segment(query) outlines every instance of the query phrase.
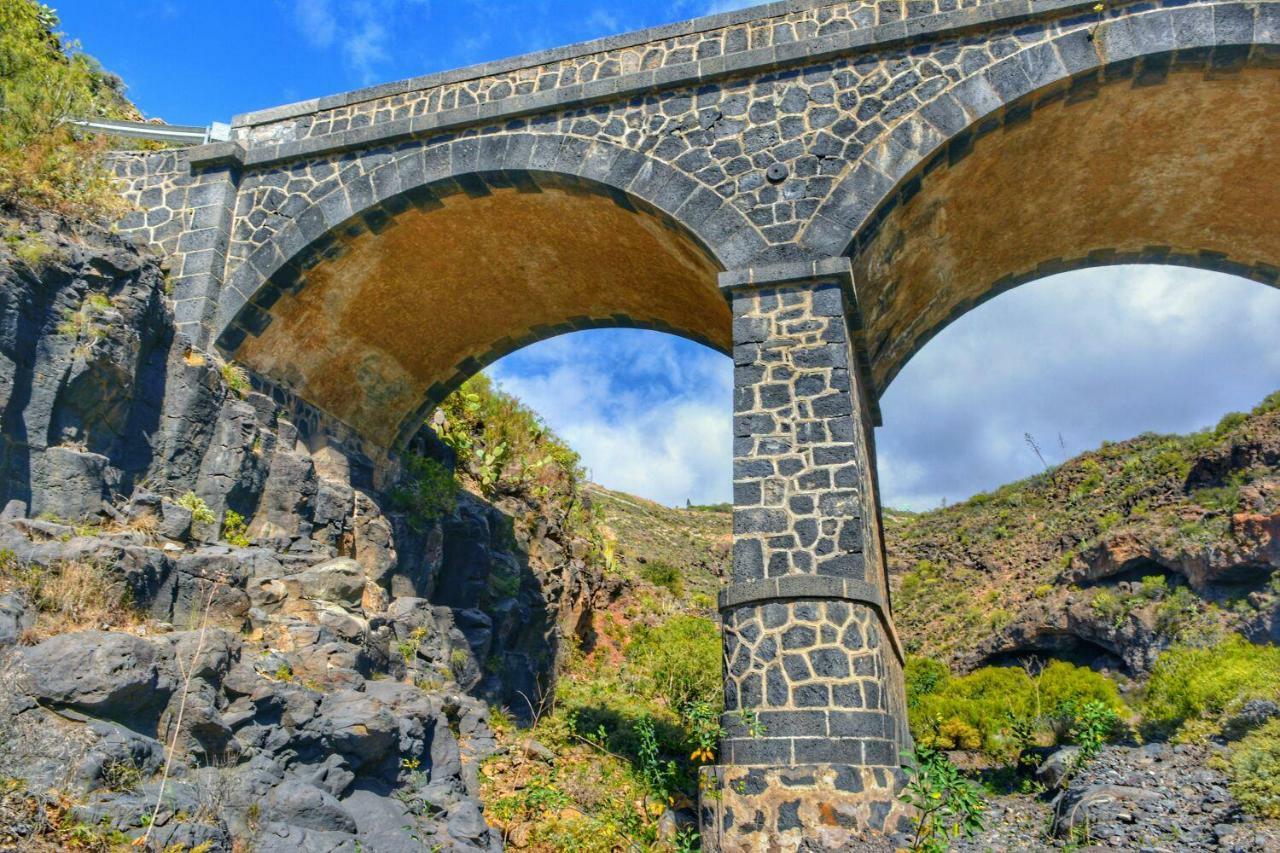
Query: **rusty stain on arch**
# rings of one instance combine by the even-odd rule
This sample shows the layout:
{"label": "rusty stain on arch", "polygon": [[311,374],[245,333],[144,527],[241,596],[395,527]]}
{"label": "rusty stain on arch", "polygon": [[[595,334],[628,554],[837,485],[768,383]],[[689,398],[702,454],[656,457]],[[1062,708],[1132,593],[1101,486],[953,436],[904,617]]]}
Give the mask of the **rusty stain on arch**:
{"label": "rusty stain on arch", "polygon": [[986,299],[1017,284],[1067,269],[1123,262],[1173,263],[1222,270],[1275,284],[1280,259],[1280,71],[1256,66],[1230,73],[1174,72],[1152,86],[1130,66],[1102,85],[1058,85],[1006,110],[1004,123],[905,179],[896,204],[858,236],[852,255],[866,342],[877,392],[881,393],[915,352],[947,324]]}
{"label": "rusty stain on arch", "polygon": [[730,312],[716,285],[717,263],[688,233],[656,215],[603,194],[550,183],[538,191],[509,187],[448,196],[427,208],[412,207],[369,230],[359,226],[271,305],[269,325],[239,345],[233,357],[264,376],[282,384],[383,447],[393,447],[419,424],[427,401],[468,373],[522,344],[578,328],[634,326],[669,330],[727,352],[731,347]]}

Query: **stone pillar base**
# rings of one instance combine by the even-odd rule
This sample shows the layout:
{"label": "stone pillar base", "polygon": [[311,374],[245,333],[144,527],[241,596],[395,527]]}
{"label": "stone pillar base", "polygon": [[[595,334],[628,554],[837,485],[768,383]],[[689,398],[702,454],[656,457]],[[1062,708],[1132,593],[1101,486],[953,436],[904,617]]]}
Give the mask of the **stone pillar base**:
{"label": "stone pillar base", "polygon": [[787,767],[719,766],[702,768],[700,783],[700,818],[703,850],[725,853],[765,853],[827,850],[894,851],[889,835],[910,830],[912,810],[898,798],[906,778],[901,770],[889,767],[822,764]]}

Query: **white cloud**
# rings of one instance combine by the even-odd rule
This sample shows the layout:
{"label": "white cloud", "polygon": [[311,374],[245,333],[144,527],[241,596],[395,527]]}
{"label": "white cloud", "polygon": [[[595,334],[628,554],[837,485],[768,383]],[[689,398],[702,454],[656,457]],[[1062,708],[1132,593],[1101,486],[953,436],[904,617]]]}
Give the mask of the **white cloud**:
{"label": "white cloud", "polygon": [[364,86],[381,81],[381,71],[390,58],[389,48],[390,33],[402,31],[403,27],[425,25],[430,6],[429,0],[353,0],[335,5],[331,0],[294,0],[295,23],[306,42],[317,49],[337,51],[348,69],[352,71]]}
{"label": "white cloud", "polygon": [[764,4],[765,0],[671,0],[667,7],[669,15],[675,18],[684,18],[697,17],[742,9]]}
{"label": "white cloud", "polygon": [[750,7],[756,5],[760,5],[760,0],[716,0],[706,5],[703,11],[698,14],[705,15],[716,14]]}
{"label": "white cloud", "polygon": [[1280,291],[1230,276],[1170,267],[1113,267],[1064,274],[1020,287],[991,301],[945,329],[910,362],[881,399],[885,425],[877,435],[883,491],[887,503],[917,509],[928,508],[1035,473],[1041,465],[1023,438],[1030,431],[1051,463],[1096,446],[1103,440],[1121,440],[1145,431],[1186,432],[1214,423],[1225,411],[1248,408],[1280,385],[1280,350],[1274,343],[1280,320]]}
{"label": "white cloud", "polygon": [[327,48],[332,46],[337,29],[337,24],[329,0],[298,0],[294,7],[295,21],[305,40],[314,47]]}
{"label": "white cloud", "polygon": [[527,348],[491,367],[489,372],[504,388],[529,404],[581,455],[595,482],[672,505],[728,501],[731,493],[731,365],[728,359],[696,344],[653,332],[617,330],[585,332],[556,338]]}

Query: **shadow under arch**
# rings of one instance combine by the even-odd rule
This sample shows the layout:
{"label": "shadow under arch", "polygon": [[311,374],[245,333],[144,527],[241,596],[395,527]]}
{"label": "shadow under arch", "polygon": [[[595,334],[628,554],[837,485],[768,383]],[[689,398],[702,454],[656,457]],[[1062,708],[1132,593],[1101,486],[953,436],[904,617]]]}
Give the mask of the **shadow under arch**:
{"label": "shadow under arch", "polygon": [[757,235],[733,206],[710,200],[668,166],[648,159],[624,188],[602,179],[529,166],[530,153],[540,142],[537,134],[516,134],[506,140],[506,168],[431,176],[422,166],[424,151],[410,152],[370,173],[371,202],[351,211],[350,189],[336,206],[318,202],[296,216],[271,242],[231,273],[216,327],[218,349],[386,448],[399,447],[413,435],[431,409],[463,380],[498,358],[535,341],[584,328],[637,327],[673,333],[728,353],[731,348],[731,316],[715,280],[725,256]]}
{"label": "shadow under arch", "polygon": [[[943,93],[890,133],[882,148],[854,169],[823,209],[811,246],[825,228],[828,250],[851,256],[876,396],[880,395],[914,353],[950,322],[1000,292],[1053,273],[1109,264],[1162,263],[1222,271],[1276,286],[1280,273],[1280,145],[1280,3],[1258,5],[1159,9],[1114,20],[1015,53]],[[831,221],[849,223],[842,237]]]}

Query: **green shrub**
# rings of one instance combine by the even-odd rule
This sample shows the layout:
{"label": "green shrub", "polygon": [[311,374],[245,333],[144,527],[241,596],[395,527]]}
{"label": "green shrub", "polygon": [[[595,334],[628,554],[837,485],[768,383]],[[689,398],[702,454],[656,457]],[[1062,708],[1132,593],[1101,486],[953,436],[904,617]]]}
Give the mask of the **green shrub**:
{"label": "green shrub", "polygon": [[[1016,731],[1029,725],[1038,740],[1062,739],[1077,725],[1081,710],[1093,701],[1118,714],[1125,710],[1115,684],[1101,674],[1061,661],[1052,662],[1034,677],[1021,668],[984,667],[962,677],[944,677],[945,669],[935,662],[910,657],[907,668],[907,693],[911,730],[920,743],[945,749],[979,747],[998,757],[1024,747],[1027,736]],[[961,745],[974,742],[970,731],[978,733],[978,747]]]}
{"label": "green shrub", "polygon": [[202,523],[212,523],[216,522],[216,517],[206,502],[192,491],[188,491],[176,501],[178,505],[189,510],[192,515],[193,522]]}
{"label": "green shrub", "polygon": [[1273,719],[1248,735],[1232,748],[1225,760],[1225,769],[1231,781],[1229,786],[1232,794],[1244,810],[1261,818],[1280,819],[1280,719]]}
{"label": "green shrub", "polygon": [[407,452],[402,459],[403,472],[400,484],[391,491],[392,505],[406,513],[410,526],[422,531],[433,520],[453,511],[456,505],[458,485],[451,471],[438,461]]}
{"label": "green shrub", "polygon": [[642,565],[640,571],[641,577],[650,583],[668,590],[678,598],[683,596],[684,591],[683,578],[681,572],[676,566],[661,560],[653,560]]}
{"label": "green shrub", "polygon": [[1140,583],[1140,588],[1142,597],[1148,600],[1153,601],[1161,600],[1167,596],[1169,590],[1166,578],[1162,575],[1155,575],[1143,577]]}
{"label": "green shrub", "polygon": [[119,81],[103,72],[96,62],[57,32],[58,18],[51,8],[30,0],[0,0],[0,196],[81,215],[109,214],[122,210],[124,205],[99,157],[110,143],[105,138],[88,136],[66,123],[66,119],[100,117],[137,118],[137,111],[121,96]]}
{"label": "green shrub", "polygon": [[1252,644],[1234,633],[1210,646],[1175,646],[1160,656],[1153,667],[1141,706],[1145,723],[1155,732],[1165,734],[1174,732],[1188,722],[1200,720],[1218,721],[1251,699],[1280,700],[1280,648]]}
{"label": "green shrub", "polygon": [[1200,600],[1188,587],[1179,586],[1161,600],[1155,610],[1155,625],[1157,633],[1167,638],[1178,638],[1189,625],[1194,622],[1200,610]]}
{"label": "green shrub", "polygon": [[992,752],[999,751],[1002,743],[1000,734],[1009,716],[1024,717],[1032,715],[1031,680],[1021,668],[987,667],[965,676],[951,678],[939,691],[918,697],[910,717],[913,732],[919,742],[928,745],[945,746],[939,739],[941,726],[957,721],[966,724],[980,734],[980,747]]}
{"label": "green shrub", "polygon": [[957,718],[952,718],[939,724],[932,745],[938,748],[953,750],[977,750],[983,746],[983,736],[975,727]]}
{"label": "green shrub", "polygon": [[236,511],[228,509],[224,514],[223,531],[223,539],[233,546],[245,548],[250,546],[251,542],[247,534],[247,526],[245,518]]}
{"label": "green shrub", "polygon": [[921,697],[937,693],[945,686],[950,677],[949,668],[941,662],[925,657],[912,655],[907,658],[904,673],[907,703],[909,708],[917,707]]}
{"label": "green shrub", "polygon": [[1103,745],[1115,734],[1121,722],[1114,708],[1097,699],[1091,699],[1081,704],[1073,704],[1069,706],[1075,719],[1070,731],[1071,740],[1081,747],[1075,762],[1082,765],[1097,756]]}
{"label": "green shrub", "polygon": [[925,746],[918,746],[914,755],[905,755],[910,780],[903,791],[902,798],[915,809],[914,830],[910,850],[943,853],[948,850],[952,839],[971,837],[983,829],[984,806],[980,792],[974,784],[965,779],[943,753]]}
{"label": "green shrub", "polygon": [[1280,391],[1276,391],[1269,395],[1251,411],[1254,416],[1259,416],[1276,411],[1280,411]]}
{"label": "green shrub", "polygon": [[1106,589],[1099,589],[1090,600],[1090,607],[1097,616],[1119,626],[1127,614],[1128,609],[1126,603],[1115,593]]}
{"label": "green shrub", "polygon": [[644,689],[665,698],[668,708],[680,709],[695,701],[707,701],[717,705],[722,704],[721,641],[716,625],[709,619],[692,616],[677,616],[660,626],[640,628],[627,650],[628,662],[633,665]]}
{"label": "green shrub", "polygon": [[1246,422],[1249,416],[1241,412],[1231,412],[1222,417],[1214,430],[1215,437],[1222,437],[1238,428]]}
{"label": "green shrub", "polygon": [[1038,679],[1041,710],[1052,713],[1072,703],[1079,705],[1093,700],[1118,713],[1122,712],[1125,707],[1115,683],[1106,677],[1086,667],[1076,666],[1064,661],[1052,661],[1042,671]]}

